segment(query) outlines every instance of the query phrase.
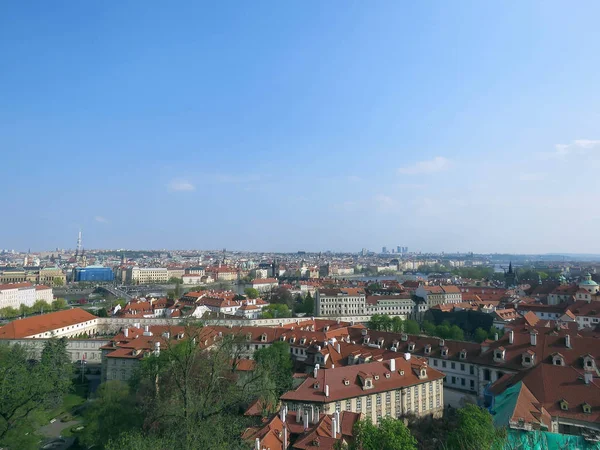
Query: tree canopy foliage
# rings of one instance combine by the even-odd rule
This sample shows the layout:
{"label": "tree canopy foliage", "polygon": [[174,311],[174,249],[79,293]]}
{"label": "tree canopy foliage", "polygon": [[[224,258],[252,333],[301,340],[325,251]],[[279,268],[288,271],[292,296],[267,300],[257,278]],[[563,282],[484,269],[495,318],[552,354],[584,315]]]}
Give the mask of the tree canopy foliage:
{"label": "tree canopy foliage", "polygon": [[381,420],[379,426],[374,425],[370,420],[360,420],[353,426],[354,441],[350,446],[350,450],[417,450],[417,442],[408,429],[401,420],[386,417]]}
{"label": "tree canopy foliage", "polygon": [[62,397],[71,389],[72,368],[66,348],[66,340],[53,338],[47,341],[42,349],[40,361],[36,361],[30,349],[17,344],[12,346],[0,345],[0,446],[19,449],[38,448],[37,441],[34,437],[35,419],[36,414],[54,408],[62,401]]}

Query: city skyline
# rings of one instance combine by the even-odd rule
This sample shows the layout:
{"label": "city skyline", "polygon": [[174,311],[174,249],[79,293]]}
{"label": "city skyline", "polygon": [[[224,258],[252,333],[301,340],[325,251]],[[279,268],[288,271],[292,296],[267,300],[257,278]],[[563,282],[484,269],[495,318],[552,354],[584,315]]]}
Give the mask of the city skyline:
{"label": "city skyline", "polygon": [[84,228],[84,248],[237,248],[252,251],[357,251],[401,244],[415,251],[540,254],[553,253],[600,254],[600,246],[594,242],[600,184],[593,182],[600,168],[600,86],[596,83],[600,43],[595,19],[600,11],[597,2],[584,2],[579,9],[557,2],[496,5],[477,3],[418,5],[384,2],[375,5],[306,3],[217,4],[182,3],[178,9],[128,2],[117,5],[74,5],[68,2],[49,5],[3,4],[0,16],[0,48],[11,68],[1,72],[0,137],[3,159],[0,171],[7,194],[9,214],[0,223],[0,248],[36,249],[73,248],[78,228]]}

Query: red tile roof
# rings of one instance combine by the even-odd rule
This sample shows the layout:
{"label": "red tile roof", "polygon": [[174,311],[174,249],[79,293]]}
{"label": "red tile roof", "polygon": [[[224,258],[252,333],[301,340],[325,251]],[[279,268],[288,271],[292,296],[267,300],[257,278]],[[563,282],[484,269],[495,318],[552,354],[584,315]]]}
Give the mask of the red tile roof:
{"label": "red tile roof", "polygon": [[80,308],[71,309],[44,314],[27,318],[15,320],[0,328],[0,339],[17,339],[52,331],[96,319],[97,317]]}

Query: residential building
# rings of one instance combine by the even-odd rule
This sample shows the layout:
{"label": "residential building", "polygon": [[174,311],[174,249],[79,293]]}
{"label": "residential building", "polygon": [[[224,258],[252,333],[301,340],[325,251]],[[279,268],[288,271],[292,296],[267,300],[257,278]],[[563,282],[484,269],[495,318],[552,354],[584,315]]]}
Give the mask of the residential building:
{"label": "residential building", "polygon": [[134,266],[127,268],[126,277],[126,282],[130,284],[146,284],[165,283],[169,280],[168,268],[152,267],[142,267]]}
{"label": "residential building", "polygon": [[279,285],[278,280],[274,278],[258,278],[251,281],[250,285],[245,286],[247,287],[251,287],[258,290],[260,292],[270,292],[276,289]]}
{"label": "residential building", "polygon": [[361,414],[375,422],[386,416],[399,418],[408,415],[442,417],[444,404],[442,383],[443,373],[428,366],[426,360],[406,354],[402,357],[395,357],[388,360],[340,367],[324,370],[317,368],[296,388],[283,394],[280,399],[290,411],[300,412],[303,416],[308,415],[309,422],[313,422],[321,413],[330,414],[343,411],[347,411]]}
{"label": "residential building", "polygon": [[98,331],[98,317],[95,316],[80,308],[71,309],[33,316],[27,318],[14,320],[6,325],[0,328],[0,339],[37,339],[55,337],[63,337],[94,336]]}
{"label": "residential building", "polygon": [[363,288],[328,288],[326,289],[318,289],[316,293],[315,304],[315,312],[317,316],[338,316],[361,315],[366,314],[366,296]]}
{"label": "residential building", "polygon": [[462,294],[460,290],[457,286],[451,285],[429,286],[421,285],[416,289],[415,294],[425,300],[429,309],[436,305],[452,303],[462,303]]}
{"label": "residential building", "polygon": [[204,275],[199,274],[195,273],[190,273],[182,275],[182,283],[185,285],[199,285],[204,283],[206,279],[206,276]]}
{"label": "residential building", "polygon": [[392,316],[401,316],[405,318],[414,312],[416,304],[409,293],[404,294],[390,295],[373,295],[366,298],[366,315],[380,314],[384,314]]}
{"label": "residential building", "polygon": [[26,274],[25,270],[21,268],[9,267],[0,268],[0,284],[17,283],[26,282]]}
{"label": "residential building", "polygon": [[175,278],[182,278],[185,273],[186,273],[186,269],[179,267],[168,267],[167,270],[168,279]]}
{"label": "residential building", "polygon": [[210,267],[206,269],[206,274],[210,275],[215,281],[233,281],[238,279],[238,270],[234,268],[225,266],[218,266],[216,267]]}
{"label": "residential building", "polygon": [[10,307],[18,310],[22,304],[28,307],[32,307],[36,300],[43,300],[48,303],[51,304],[54,299],[51,287],[41,285],[36,286],[28,282],[22,282],[20,283],[13,283],[0,285],[0,309],[3,308]]}

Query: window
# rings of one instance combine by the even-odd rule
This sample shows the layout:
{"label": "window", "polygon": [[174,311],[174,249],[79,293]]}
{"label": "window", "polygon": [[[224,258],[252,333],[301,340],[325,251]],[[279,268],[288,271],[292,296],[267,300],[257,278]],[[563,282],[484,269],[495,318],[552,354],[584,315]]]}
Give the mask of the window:
{"label": "window", "polygon": [[336,411],[340,412],[341,410],[341,402],[336,402],[335,409]]}
{"label": "window", "polygon": [[465,364],[461,363],[460,365],[460,369],[461,371],[465,371]]}
{"label": "window", "polygon": [[376,399],[376,405],[379,406],[381,405],[381,394],[377,394]]}
{"label": "window", "polygon": [[456,377],[454,376],[452,376],[451,379],[452,384],[456,384]]}
{"label": "window", "polygon": [[587,414],[591,414],[591,405],[585,403],[581,406],[583,407],[583,412]]}
{"label": "window", "polygon": [[464,386],[465,386],[466,382],[465,378],[461,378],[461,385]]}
{"label": "window", "polygon": [[474,380],[470,380],[470,387],[473,391],[474,387]]}
{"label": "window", "polygon": [[472,364],[471,366],[469,366],[471,376],[472,375],[474,375],[474,367]]}
{"label": "window", "polygon": [[438,360],[436,359],[433,360],[433,365],[437,367],[438,365]]}
{"label": "window", "polygon": [[351,400],[346,400],[346,411],[351,411]]}
{"label": "window", "polygon": [[446,368],[446,361],[442,361],[442,367],[445,368]]}
{"label": "window", "polygon": [[371,408],[372,406],[372,398],[371,396],[367,396],[366,401],[366,405],[367,409]]}
{"label": "window", "polygon": [[451,369],[455,369],[455,363],[453,362],[451,362]]}
{"label": "window", "polygon": [[391,392],[387,392],[386,395],[386,403],[389,404],[391,403]]}

